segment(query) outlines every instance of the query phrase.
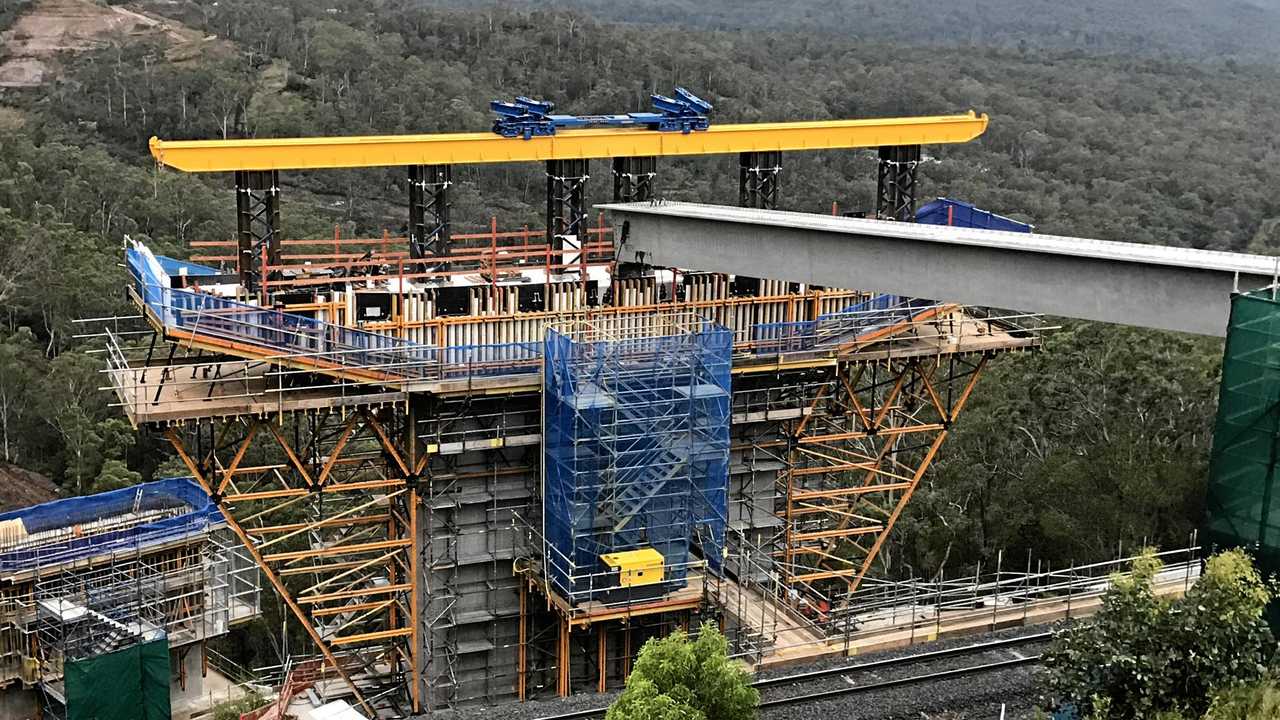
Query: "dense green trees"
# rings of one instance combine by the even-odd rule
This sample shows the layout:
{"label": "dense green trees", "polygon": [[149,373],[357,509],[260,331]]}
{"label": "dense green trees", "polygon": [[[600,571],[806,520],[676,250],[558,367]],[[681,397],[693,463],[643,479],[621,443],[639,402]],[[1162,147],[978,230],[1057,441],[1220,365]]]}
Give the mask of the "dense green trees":
{"label": "dense green trees", "polygon": [[605,720],[749,720],[755,717],[760,694],[750,685],[750,675],[741,664],[727,657],[727,641],[714,624],[704,623],[694,640],[680,630],[666,637],[649,639],[642,648],[625,689],[609,709]]}
{"label": "dense green trees", "polygon": [[[1263,614],[1274,593],[1273,587],[1262,579],[1245,552],[1234,550],[1211,557],[1200,580],[1182,597],[1172,599],[1158,595],[1154,583],[1161,566],[1152,554],[1138,558],[1131,576],[1116,576],[1103,600],[1103,608],[1089,624],[1076,625],[1059,635],[1045,657],[1045,683],[1052,700],[1071,703],[1087,720],[1117,720],[1167,718],[1233,717],[1234,708],[1275,701],[1270,680],[1264,681],[1276,644]],[[1239,686],[1262,683],[1249,691]]]}
{"label": "dense green trees", "polygon": [[[1130,0],[1120,3],[1103,0],[1079,0],[1067,3],[1050,0],[991,0],[939,3],[928,0],[900,0],[891,4],[867,0],[805,0],[782,4],[769,0],[634,0],[624,3],[601,0],[515,0],[520,7],[535,8],[574,7],[604,19],[650,24],[752,31],[782,29],[840,36],[861,42],[1055,48],[1117,53],[1274,57],[1280,36],[1280,9],[1273,4],[1236,2],[1232,0]],[[454,7],[476,7],[476,0],[442,0]]]}

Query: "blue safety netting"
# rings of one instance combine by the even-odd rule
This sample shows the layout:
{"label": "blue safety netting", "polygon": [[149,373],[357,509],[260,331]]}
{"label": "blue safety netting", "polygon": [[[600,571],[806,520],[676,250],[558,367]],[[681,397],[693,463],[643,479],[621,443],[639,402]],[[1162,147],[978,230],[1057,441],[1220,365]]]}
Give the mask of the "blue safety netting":
{"label": "blue safety netting", "polygon": [[[73,529],[70,537],[54,539],[33,538],[27,542],[20,542],[0,552],[0,571],[11,572],[33,567],[38,563],[46,565],[112,553],[116,551],[165,542],[225,524],[225,520],[202,488],[189,478],[171,478],[83,497],[62,499],[0,514],[0,522],[20,520],[27,535],[32,536],[50,531]],[[171,515],[132,526],[96,533],[90,524],[132,513],[143,513],[158,510],[174,510]]]}
{"label": "blue safety netting", "polygon": [[162,257],[153,256],[145,246],[136,243],[125,252],[136,293],[155,319],[166,328],[232,342],[277,357],[305,356],[312,365],[356,369],[393,379],[430,379],[539,372],[543,343],[534,342],[452,346],[444,348],[407,341],[387,334],[356,329],[274,309],[269,309],[210,294],[172,288]]}
{"label": "blue safety netting", "polygon": [[601,560],[603,554],[652,546],[664,557],[666,588],[684,585],[691,565],[690,548],[697,546],[711,571],[719,574],[723,554],[728,466],[731,333],[726,328],[698,319],[694,331],[616,340],[593,340],[549,330],[545,342],[544,405],[544,499],[545,571],[556,591],[574,603],[597,598],[619,587]]}
{"label": "blue safety netting", "polygon": [[935,306],[935,301],[888,294],[881,294],[833,313],[821,314],[817,320],[807,321],[756,324],[751,328],[752,346],[757,353],[778,353],[816,350],[868,338],[878,331],[910,321],[922,311]]}

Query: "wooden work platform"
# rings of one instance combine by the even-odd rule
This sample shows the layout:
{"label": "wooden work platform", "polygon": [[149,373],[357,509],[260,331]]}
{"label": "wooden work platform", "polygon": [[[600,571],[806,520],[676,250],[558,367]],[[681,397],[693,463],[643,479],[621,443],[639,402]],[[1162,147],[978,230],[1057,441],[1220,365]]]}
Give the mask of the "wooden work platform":
{"label": "wooden work platform", "polygon": [[[1074,596],[1051,598],[987,609],[938,614],[931,609],[921,607],[905,612],[899,621],[887,626],[852,633],[847,643],[843,637],[825,638],[816,642],[787,644],[779,640],[774,647],[755,667],[761,669],[798,665],[826,658],[855,655],[902,648],[937,640],[973,636],[1010,628],[1052,624],[1060,621],[1090,617],[1102,608],[1102,590]],[[1191,581],[1178,578],[1157,580],[1154,590],[1158,596],[1175,597],[1183,595]]]}
{"label": "wooden work platform", "polygon": [[[191,419],[262,416],[273,413],[306,411],[346,407],[354,408],[392,404],[406,401],[409,393],[377,387],[347,384],[301,388],[280,388],[267,363],[250,363],[243,361],[223,361],[199,364],[113,370],[110,375],[123,409],[135,427],[146,424],[169,424]],[[303,376],[293,377],[316,382]]]}
{"label": "wooden work platform", "polygon": [[690,574],[686,585],[659,598],[637,601],[627,604],[608,604],[593,600],[572,604],[552,589],[541,576],[528,570],[524,570],[531,587],[545,597],[549,609],[553,609],[572,627],[586,627],[596,623],[634,618],[657,614],[700,609],[704,603],[704,578],[700,575]]}
{"label": "wooden work platform", "polygon": [[733,374],[787,371],[835,366],[840,363],[880,362],[890,360],[949,355],[988,355],[998,353],[1034,350],[1040,347],[1041,339],[1038,333],[1010,330],[967,315],[961,308],[955,308],[934,321],[905,323],[888,329],[884,335],[867,340],[803,351],[735,356],[732,370]]}
{"label": "wooden work platform", "polygon": [[809,623],[794,613],[791,609],[751,587],[745,586],[725,576],[721,581],[719,594],[722,609],[742,626],[759,632],[771,641],[773,651],[785,648],[809,648],[826,644],[827,638]]}

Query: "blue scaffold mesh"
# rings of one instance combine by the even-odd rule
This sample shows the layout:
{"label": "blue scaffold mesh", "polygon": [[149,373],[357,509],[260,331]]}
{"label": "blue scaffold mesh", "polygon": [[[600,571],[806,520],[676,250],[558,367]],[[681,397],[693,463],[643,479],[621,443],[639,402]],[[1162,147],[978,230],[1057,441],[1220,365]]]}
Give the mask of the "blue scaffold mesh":
{"label": "blue scaffold mesh", "polygon": [[729,446],[731,333],[725,328],[699,318],[676,329],[655,331],[647,336],[612,340],[549,330],[545,342],[544,405],[544,487],[545,573],[557,592],[575,603],[604,596],[619,585],[600,559],[601,554],[650,547],[663,554],[666,590],[685,585],[691,568],[701,564],[690,552],[697,547],[709,571],[719,574],[723,555]]}
{"label": "blue scaffold mesh", "polygon": [[235,343],[242,347],[277,357],[304,356],[328,367],[357,368],[390,380],[427,380],[494,375],[530,374],[538,372],[542,343],[535,342],[459,345],[440,347],[412,342],[383,333],[367,331],[317,320],[303,315],[264,308],[215,295],[170,287],[171,275],[165,270],[185,265],[195,274],[205,274],[199,267],[153,254],[138,244],[126,251],[126,260],[136,294],[154,320],[166,328]]}
{"label": "blue scaffold mesh", "polygon": [[751,328],[752,348],[759,353],[781,353],[810,351],[868,339],[879,331],[909,322],[919,313],[936,306],[933,300],[886,294],[881,294],[833,313],[821,314],[816,320],[774,323],[758,323]]}
{"label": "blue scaffold mesh", "polygon": [[[170,541],[225,525],[225,520],[202,488],[189,478],[171,478],[83,497],[61,499],[0,514],[0,522],[19,521],[28,542],[14,542],[0,553],[0,573],[14,572],[41,565],[51,565]],[[97,527],[99,523],[131,514],[149,514],[144,522]]]}

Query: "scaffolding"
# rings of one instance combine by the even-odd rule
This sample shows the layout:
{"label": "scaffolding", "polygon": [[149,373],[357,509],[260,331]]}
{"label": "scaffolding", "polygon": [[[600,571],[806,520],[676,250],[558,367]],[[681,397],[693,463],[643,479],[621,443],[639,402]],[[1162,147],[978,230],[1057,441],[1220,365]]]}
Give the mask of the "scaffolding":
{"label": "scaffolding", "polygon": [[[326,682],[324,693],[351,693],[365,710],[398,715],[555,689],[560,694],[620,682],[644,638],[703,619],[720,620],[737,651],[759,658],[775,649],[812,641],[810,624],[839,610],[836,595],[860,583],[989,357],[1040,345],[1037,318],[901,297],[710,273],[617,266],[599,238],[567,259],[532,231],[486,234],[458,236],[446,255],[406,266],[385,237],[363,261],[358,240],[336,239],[330,253],[289,253],[263,267],[271,306],[256,304],[216,270],[153,255],[138,243],[129,248],[130,290],[147,327],[107,319],[104,328],[110,381],[132,422],[163,431],[344,686]],[[663,555],[663,583],[626,587],[599,556],[646,547]]]}
{"label": "scaffolding", "polygon": [[692,314],[654,315],[645,323],[575,322],[548,330],[544,382],[544,574],[556,592],[573,604],[589,600],[628,602],[630,595],[600,558],[606,554],[650,547],[662,555],[664,588],[674,589],[684,585],[695,547],[711,571],[719,572],[723,555],[727,484],[731,339],[728,331]]}
{"label": "scaffolding", "polygon": [[60,500],[0,515],[0,573],[5,585],[0,601],[0,635],[4,640],[0,664],[0,682],[39,687],[48,711],[57,715],[66,704],[63,679],[67,665],[161,639],[168,648],[187,648],[227,632],[231,626],[260,614],[260,591],[257,568],[248,554],[228,537],[224,522],[204,492],[187,478],[160,481],[86,497]]}

